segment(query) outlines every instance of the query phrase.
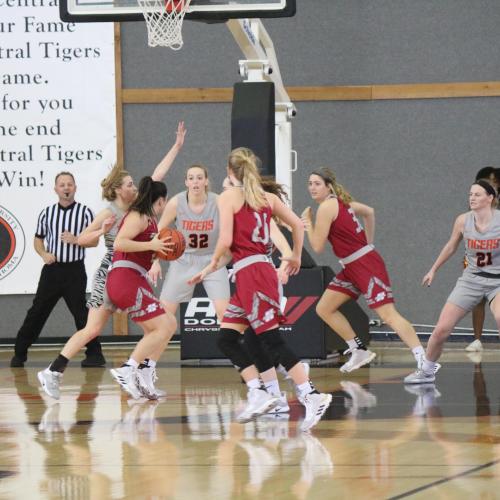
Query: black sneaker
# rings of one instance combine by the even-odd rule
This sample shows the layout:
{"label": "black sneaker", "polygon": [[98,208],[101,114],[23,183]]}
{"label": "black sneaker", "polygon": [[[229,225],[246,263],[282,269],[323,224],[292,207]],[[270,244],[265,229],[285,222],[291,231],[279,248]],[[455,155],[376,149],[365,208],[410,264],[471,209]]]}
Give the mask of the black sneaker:
{"label": "black sneaker", "polygon": [[83,359],[81,363],[81,367],[105,367],[106,363],[106,361],[103,355],[101,354],[91,354],[93,355],[88,355]]}
{"label": "black sneaker", "polygon": [[26,359],[22,359],[16,355],[14,355],[11,360],[10,363],[10,367],[16,367],[16,368],[20,367],[24,367],[24,362],[25,364]]}

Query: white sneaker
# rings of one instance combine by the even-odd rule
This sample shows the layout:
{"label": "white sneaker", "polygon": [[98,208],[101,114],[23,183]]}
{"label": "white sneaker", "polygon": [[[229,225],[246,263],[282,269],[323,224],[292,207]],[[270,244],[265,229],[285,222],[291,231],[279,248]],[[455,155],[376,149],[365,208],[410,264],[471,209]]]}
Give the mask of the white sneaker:
{"label": "white sneaker", "polygon": [[433,372],[427,372],[420,368],[415,371],[404,378],[404,384],[424,384],[433,383],[435,380],[435,374],[442,366],[437,362],[435,368]]}
{"label": "white sneaker", "polygon": [[352,350],[350,349],[344,352],[345,355],[351,352],[351,356],[348,362],[347,362],[339,368],[341,372],[346,373],[353,371],[369,363],[376,357],[375,353],[369,350],[364,350],[356,348]]}
{"label": "white sneaker", "polygon": [[59,372],[49,370],[47,367],[46,369],[37,373],[38,379],[42,387],[46,394],[55,399],[60,399],[60,381],[63,374]]}
{"label": "white sneaker", "polygon": [[300,463],[301,473],[301,479],[307,483],[312,484],[315,478],[321,476],[332,476],[334,469],[334,465],[331,456],[329,452],[318,439],[309,433],[302,433],[301,438],[305,445],[305,452]]}
{"label": "white sneaker", "polygon": [[262,389],[256,388],[249,390],[247,395],[248,403],[244,410],[240,413],[236,419],[240,423],[245,423],[254,419],[254,418],[267,412],[275,406],[279,400],[279,396],[274,396]]}
{"label": "white sneaker", "polygon": [[134,399],[140,399],[141,393],[137,385],[137,379],[136,370],[129,366],[125,366],[115,369],[110,369],[110,372],[113,377],[124,390]]}
{"label": "white sneaker", "polygon": [[275,414],[288,413],[290,410],[287,400],[286,392],[281,392],[280,396],[276,396],[279,398],[275,406],[269,410],[268,410],[267,414]]}
{"label": "white sneaker", "polygon": [[475,339],[475,340],[465,347],[465,350],[469,352],[478,352],[483,351],[483,347],[481,342],[479,339]]}
{"label": "white sneaker", "polygon": [[154,384],[158,379],[155,368],[149,367],[144,367],[138,369],[136,373],[137,377],[137,385],[139,390],[144,397],[151,400],[155,400],[166,395],[166,392],[160,390],[156,388]]}
{"label": "white sneaker", "polygon": [[51,442],[55,439],[55,434],[65,432],[60,422],[59,416],[60,404],[55,402],[52,406],[48,406],[41,418],[38,427],[38,431],[44,434],[44,438],[47,442]]}
{"label": "white sneaker", "polygon": [[341,381],[340,384],[343,390],[350,396],[349,415],[356,416],[360,409],[376,407],[377,403],[377,399],[376,396],[372,394],[361,386],[360,384],[350,381]]}
{"label": "white sneaker", "polygon": [[475,352],[469,352],[467,353],[467,357],[475,364],[480,364],[482,361],[483,352],[481,351],[477,351]]}
{"label": "white sneaker", "polygon": [[413,395],[417,396],[413,409],[413,414],[417,416],[424,416],[430,408],[436,406],[436,399],[440,397],[441,393],[437,389],[433,383],[423,383],[425,384],[413,385],[407,385],[404,387],[406,391]]}
{"label": "white sneaker", "polygon": [[303,398],[303,403],[306,409],[306,413],[305,418],[301,425],[301,431],[307,431],[317,424],[330,405],[332,400],[332,395],[324,393],[311,393],[305,395]]}

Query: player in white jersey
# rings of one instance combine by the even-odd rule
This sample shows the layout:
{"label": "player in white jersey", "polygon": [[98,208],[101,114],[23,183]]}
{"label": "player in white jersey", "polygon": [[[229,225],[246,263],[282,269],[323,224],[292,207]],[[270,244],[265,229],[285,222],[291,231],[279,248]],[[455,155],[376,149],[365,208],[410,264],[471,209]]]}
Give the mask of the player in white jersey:
{"label": "player in white jersey", "polygon": [[[180,302],[188,302],[193,295],[194,285],[189,285],[188,280],[200,271],[210,262],[217,240],[219,232],[219,217],[217,205],[217,195],[209,191],[209,181],[207,168],[199,163],[188,168],[186,172],[185,183],[187,190],[174,196],[167,204],[158,225],[159,230],[168,226],[175,221],[176,229],[182,232],[186,241],[186,250],[180,258],[170,263],[160,296],[160,300],[166,309],[174,314]],[[207,295],[213,302],[219,320],[221,319],[226,308],[230,295],[227,267],[223,267],[207,277],[203,282]],[[155,263],[150,275],[155,282],[158,278],[160,270],[159,264]]]}
{"label": "player in white jersey", "polygon": [[[472,311],[472,323],[474,335],[474,341],[466,346],[465,350],[469,352],[479,352],[483,350],[482,344],[480,340],[483,332],[485,317],[485,311],[486,301],[483,299]],[[480,169],[476,174],[475,181],[480,180],[488,181],[497,191],[500,187],[500,169],[492,166],[487,166]],[[464,258],[464,260],[464,267],[468,264]],[[497,204],[497,209],[499,208]]]}
{"label": "player in white jersey", "polygon": [[494,188],[487,181],[477,180],[471,187],[469,195],[470,211],[457,217],[449,240],[442,250],[428,273],[424,276],[422,285],[430,286],[436,272],[457,250],[460,240],[464,239],[467,265],[442,310],[436,326],[428,342],[425,359],[419,369],[405,378],[405,383],[416,384],[434,382],[436,373],[440,367],[437,361],[441,354],[444,343],[451,333],[456,324],[485,297],[500,330],[500,211],[495,209],[497,194]]}

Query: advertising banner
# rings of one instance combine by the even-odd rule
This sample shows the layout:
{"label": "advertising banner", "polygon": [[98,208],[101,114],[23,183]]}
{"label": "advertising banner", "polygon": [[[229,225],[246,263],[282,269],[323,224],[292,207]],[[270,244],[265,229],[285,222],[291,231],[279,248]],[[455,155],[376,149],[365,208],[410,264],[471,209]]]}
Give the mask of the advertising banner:
{"label": "advertising banner", "polygon": [[[30,294],[35,292],[43,261],[32,247],[38,216],[43,208],[58,202],[54,189],[54,178],[60,171],[69,171],[74,175],[77,187],[76,200],[90,207],[95,213],[103,207],[100,183],[116,159],[115,63],[114,58],[114,32],[112,23],[80,24],[60,22],[57,0],[32,3],[4,2],[0,8],[0,294]],[[86,266],[89,276],[94,271],[103,253],[102,249],[87,250]]]}

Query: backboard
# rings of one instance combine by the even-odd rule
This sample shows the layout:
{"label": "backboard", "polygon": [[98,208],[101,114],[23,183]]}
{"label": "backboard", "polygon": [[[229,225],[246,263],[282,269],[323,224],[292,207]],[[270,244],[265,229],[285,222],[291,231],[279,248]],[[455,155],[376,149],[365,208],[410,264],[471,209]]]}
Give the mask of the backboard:
{"label": "backboard", "polygon": [[[289,17],[295,15],[296,7],[296,0],[191,0],[185,19],[197,20],[211,22],[223,21],[238,18],[258,18]],[[63,21],[70,22],[101,22],[124,21],[144,21],[144,17],[136,0],[60,0],[60,16]]]}

